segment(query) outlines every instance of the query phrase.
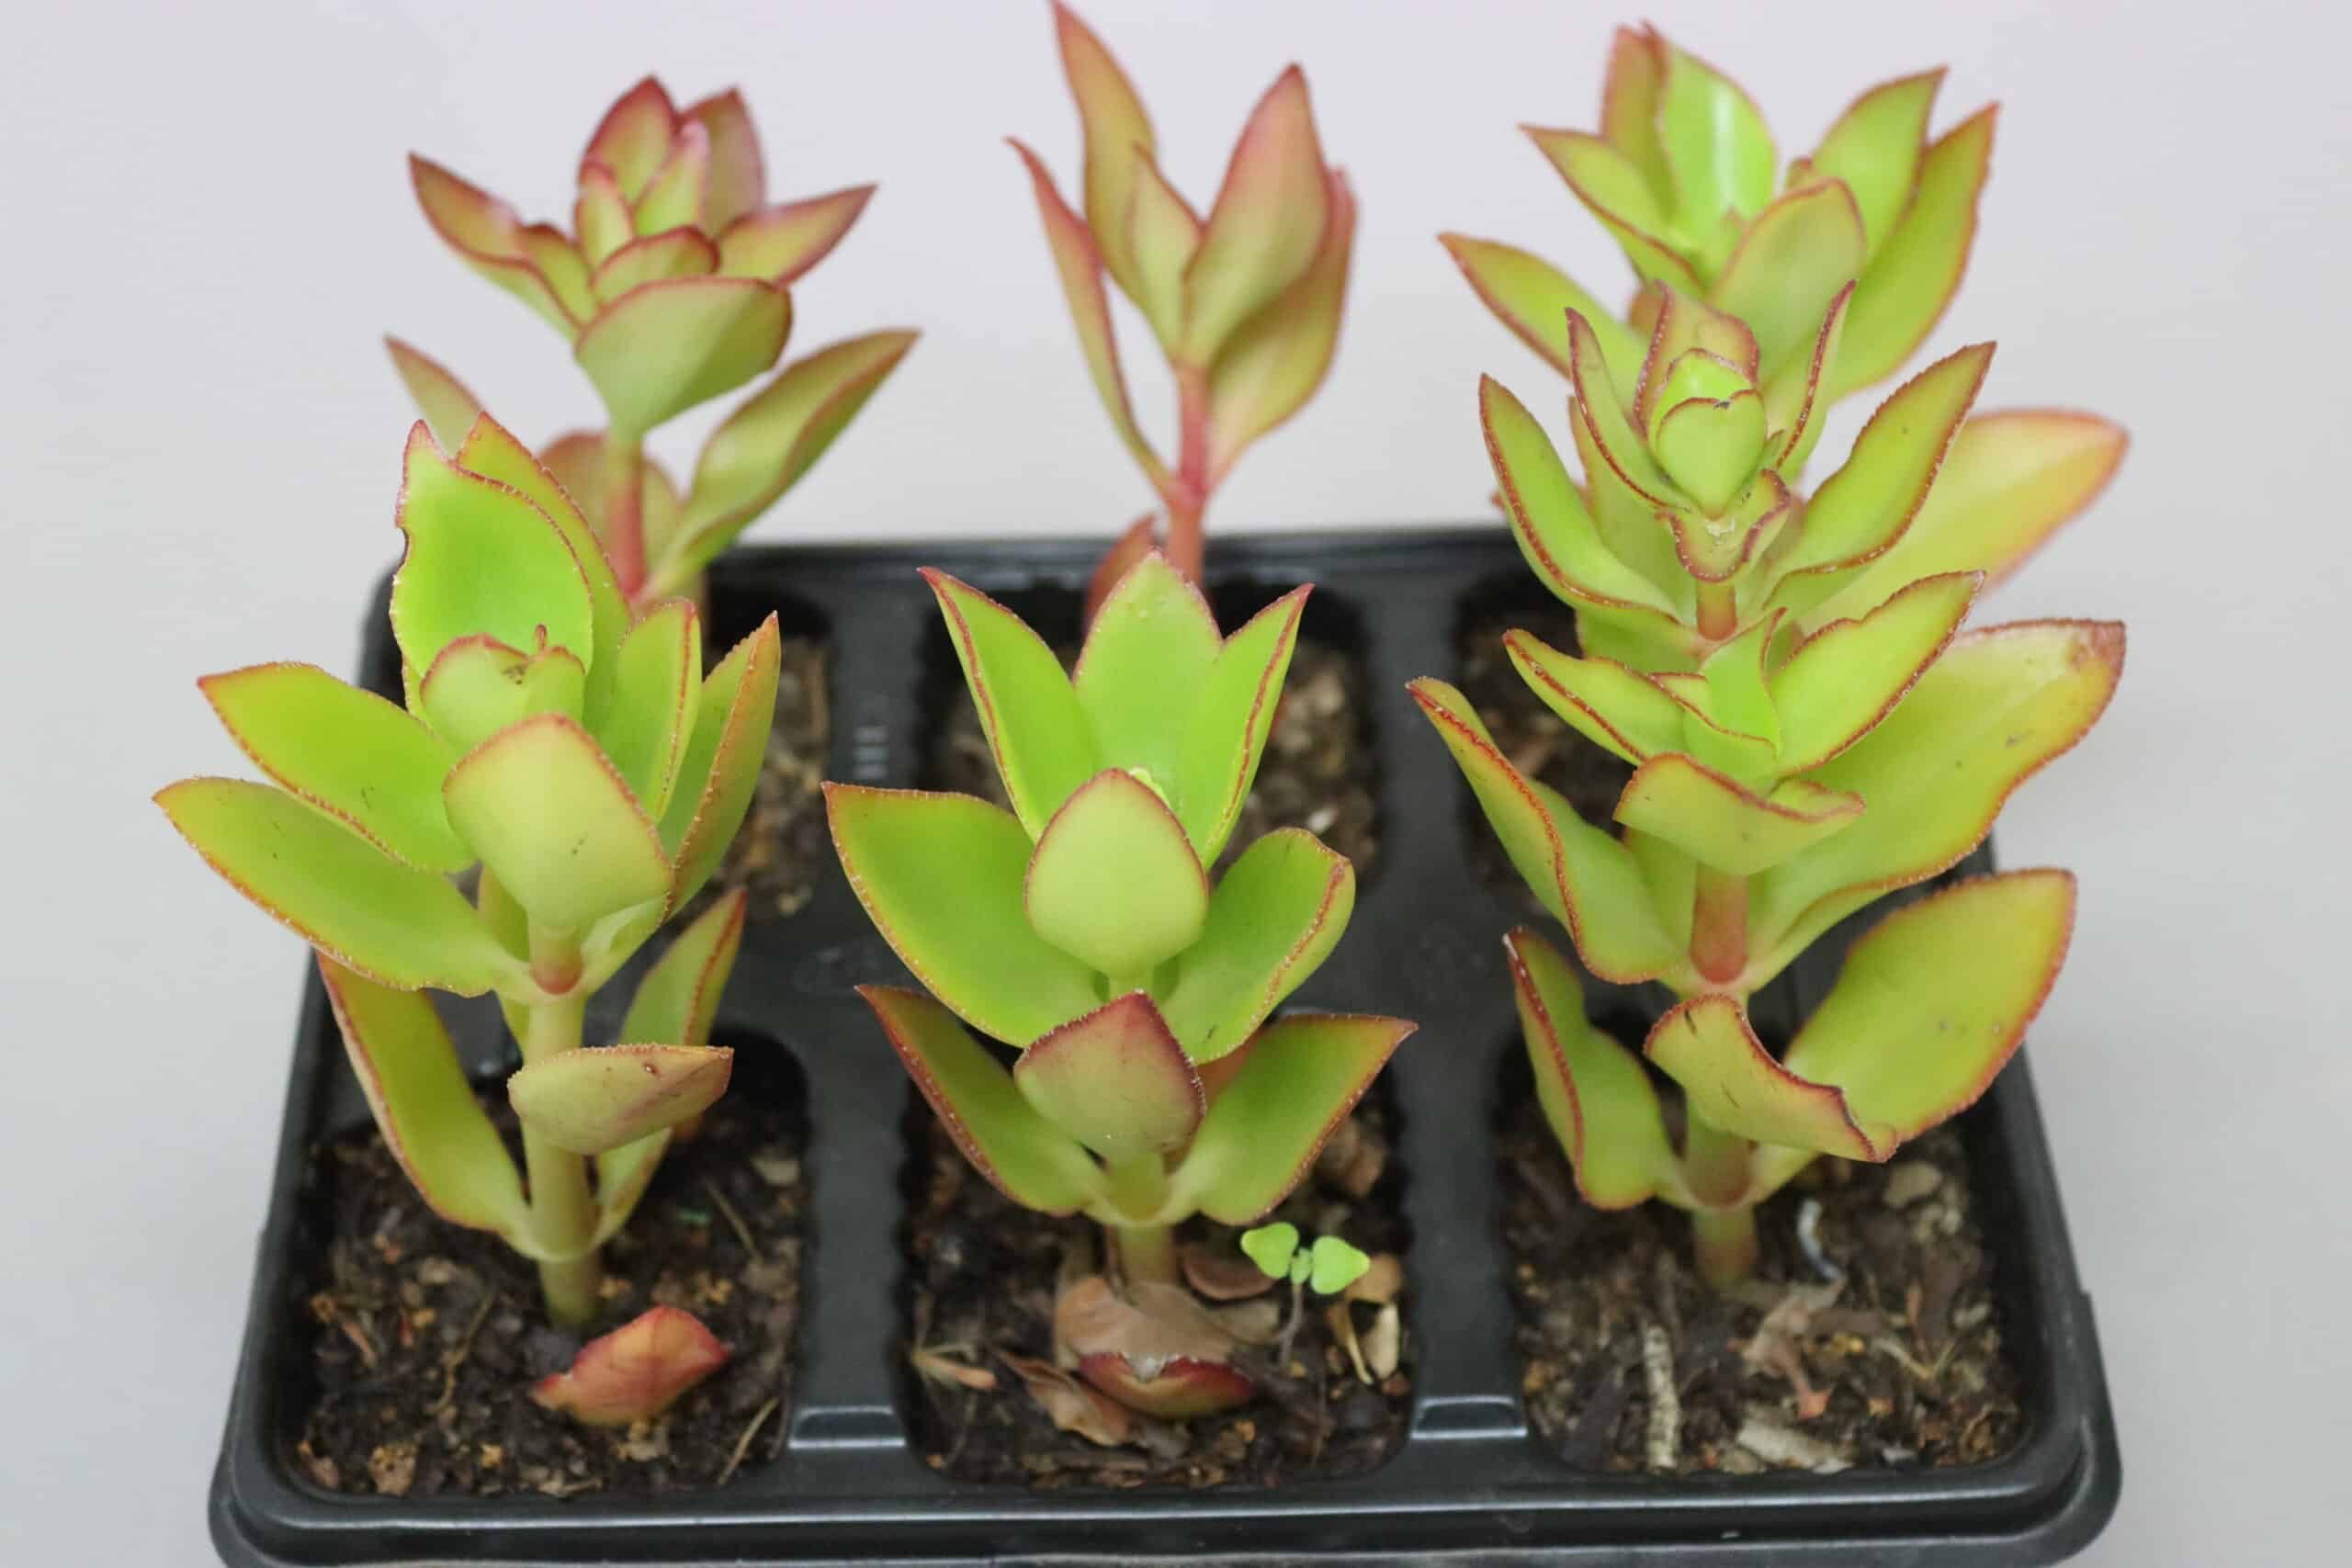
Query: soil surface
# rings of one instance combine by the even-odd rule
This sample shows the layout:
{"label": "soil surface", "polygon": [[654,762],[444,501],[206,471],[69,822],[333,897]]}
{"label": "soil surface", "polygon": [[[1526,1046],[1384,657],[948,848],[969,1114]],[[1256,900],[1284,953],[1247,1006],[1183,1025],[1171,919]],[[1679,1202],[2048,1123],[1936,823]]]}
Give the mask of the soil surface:
{"label": "soil surface", "polygon": [[[1374,755],[1363,732],[1363,675],[1360,663],[1338,647],[1302,639],[1295,649],[1259,772],[1221,864],[1230,860],[1265,833],[1283,827],[1303,827],[1353,863],[1360,886],[1371,875],[1378,853]],[[1003,807],[1009,804],[975,712],[959,680],[946,720],[939,726],[933,761],[936,787],[981,796]],[[1075,663],[1078,649],[1065,646],[1056,649],[1066,667]]]}
{"label": "soil surface", "polygon": [[[1885,1167],[1822,1158],[1758,1211],[1763,1258],[1752,1281],[1718,1295],[1692,1269],[1688,1217],[1657,1202],[1611,1213],[1587,1207],[1532,1094],[1507,1111],[1502,1141],[1505,1223],[1527,1406],[1535,1427],[1569,1463],[1588,1470],[1751,1473],[1770,1469],[1920,1468],[1977,1463],[2001,1456],[2024,1435],[2018,1376],[2004,1350],[1990,1258],[1972,1212],[1966,1156],[1958,1133],[1944,1127],[1906,1145]],[[1834,1284],[1808,1260],[1797,1227],[1806,1205],[1816,1202],[1818,1251],[1843,1277]]]}
{"label": "soil surface", "polygon": [[[1092,1258],[1100,1244],[1098,1227],[1084,1219],[1045,1216],[1012,1204],[970,1168],[925,1107],[918,1102],[916,1190],[910,1224],[910,1352],[920,1348],[994,1377],[991,1390],[908,1372],[911,1431],[925,1462],[956,1479],[1036,1486],[1260,1485],[1360,1473],[1382,1463],[1400,1444],[1408,1422],[1415,1354],[1410,1292],[1401,1299],[1404,1331],[1397,1370],[1374,1383],[1362,1381],[1329,1323],[1325,1298],[1306,1295],[1287,1359],[1277,1365],[1271,1348],[1247,1352],[1265,1392],[1241,1409],[1180,1424],[1142,1421],[1131,1444],[1106,1448],[1058,1428],[1001,1357],[1004,1353],[1052,1361],[1054,1291],[1066,1260]],[[1272,1217],[1295,1224],[1304,1237],[1339,1235],[1371,1254],[1408,1255],[1386,1112],[1374,1091],[1331,1141],[1316,1169]],[[1182,1240],[1237,1257],[1238,1229],[1195,1219],[1179,1231]],[[1374,1320],[1369,1305],[1350,1307],[1361,1336]],[[1286,1286],[1254,1299],[1287,1311]]]}
{"label": "soil surface", "polygon": [[[292,1470],[328,1491],[410,1496],[660,1493],[707,1487],[780,1451],[788,1413],[805,1194],[797,1137],[760,1107],[724,1100],[707,1114],[700,1135],[670,1152],[629,1224],[606,1248],[606,1308],[584,1332],[548,1324],[535,1267],[489,1234],[451,1226],[426,1210],[372,1128],[314,1150],[308,1179],[327,1214],[322,1272],[305,1281],[299,1313],[314,1381],[287,1438]],[[591,1429],[536,1405],[526,1393],[537,1378],[567,1369],[582,1344],[660,1303],[692,1311],[732,1353],[729,1363],[656,1420],[625,1428]],[[482,1100],[513,1139],[503,1094]]]}
{"label": "soil surface", "polygon": [[713,894],[740,886],[749,889],[748,919],[757,919],[786,917],[802,908],[834,863],[820,788],[830,746],[829,646],[814,638],[788,637],[782,642],[775,714],[755,793],[741,829],[708,885]]}
{"label": "soil surface", "polygon": [[[1469,624],[1459,644],[1458,685],[1487,725],[1499,750],[1521,772],[1560,792],[1583,819],[1616,833],[1613,812],[1633,768],[1571,728],[1542,703],[1512,664],[1502,642],[1505,633],[1516,627],[1565,652],[1578,651],[1573,617],[1564,606],[1552,605],[1481,617]],[[1481,818],[1473,835],[1473,865],[1488,886],[1519,888],[1532,911],[1542,908],[1523,885],[1495,836]],[[1476,816],[1478,808],[1465,793],[1464,809]]]}

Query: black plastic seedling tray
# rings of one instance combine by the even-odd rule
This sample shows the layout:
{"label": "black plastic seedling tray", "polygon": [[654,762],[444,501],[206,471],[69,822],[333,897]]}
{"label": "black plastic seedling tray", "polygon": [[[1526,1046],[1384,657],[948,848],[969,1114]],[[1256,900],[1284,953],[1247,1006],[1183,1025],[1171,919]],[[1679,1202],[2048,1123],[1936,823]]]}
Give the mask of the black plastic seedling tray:
{"label": "black plastic seedling tray", "polygon": [[[807,1125],[811,1214],[786,1449],[715,1492],[668,1496],[410,1501],[330,1495],[299,1478],[283,1438],[309,1374],[294,1331],[302,1264],[320,1243],[301,1179],[309,1148],[367,1120],[314,979],[301,1013],[271,1197],[209,1513],[215,1542],[232,1565],[717,1563],[1020,1561],[1824,1565],[2040,1564],[2071,1556],[2106,1524],[2119,1494],[2120,1461],[2090,1304],[2078,1281],[2034,1091],[2021,1055],[1962,1122],[1996,1274],[2005,1340],[2019,1369],[2029,1430],[2006,1458],[1965,1469],[1673,1479],[1582,1472],[1565,1465],[1527,1427],[1501,1242],[1494,1129],[1517,1029],[1498,939],[1524,912],[1472,867],[1470,836],[1484,833],[1453,764],[1403,692],[1413,676],[1453,673],[1464,616],[1544,601],[1504,531],[1493,527],[1226,537],[1210,553],[1211,592],[1227,625],[1291,584],[1315,581],[1304,632],[1360,658],[1384,848],[1342,943],[1296,1001],[1418,1019],[1422,1027],[1387,1069],[1398,1117],[1416,1380],[1408,1434],[1389,1461],[1358,1477],[1276,1488],[1048,1493],[948,1481],[923,1465],[908,1435],[901,1213],[910,1085],[852,985],[904,978],[837,871],[797,915],[748,928],[719,1030],[773,1043],[780,1055],[739,1083]],[[884,547],[762,547],[730,554],[713,574],[714,643],[725,647],[774,607],[786,628],[831,639],[831,779],[899,786],[924,783],[931,737],[963,689],[917,565],[935,564],[1012,603],[1049,636],[1076,634],[1080,592],[1102,544],[1022,540]],[[1844,943],[1830,940],[1759,1003],[1798,1017],[1827,987]],[[458,1016],[459,1048],[486,1074],[505,1055],[492,1008]],[[372,686],[397,693],[397,664],[379,601],[366,627],[363,672]],[[1661,995],[1597,996],[1595,1007],[1661,1009]]]}

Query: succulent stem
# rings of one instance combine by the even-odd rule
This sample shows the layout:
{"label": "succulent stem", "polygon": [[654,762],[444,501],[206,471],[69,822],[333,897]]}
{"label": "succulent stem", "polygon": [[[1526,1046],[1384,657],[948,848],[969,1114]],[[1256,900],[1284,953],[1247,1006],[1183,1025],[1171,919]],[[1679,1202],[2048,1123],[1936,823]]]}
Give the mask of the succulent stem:
{"label": "succulent stem", "polygon": [[1701,975],[1710,981],[1725,986],[1736,979],[1747,966],[1748,899],[1746,876],[1725,873],[1702,864],[1697,868],[1690,942],[1690,955]]}
{"label": "succulent stem", "polygon": [[1700,635],[1713,643],[1729,641],[1739,630],[1736,584],[1732,581],[1710,581],[1702,580],[1695,582],[1697,625]]}
{"label": "succulent stem", "polygon": [[1744,1206],[1722,1210],[1700,1210],[1691,1212],[1695,1259],[1702,1276],[1712,1285],[1719,1289],[1735,1284],[1751,1275],[1759,1253],[1754,1208]]}
{"label": "succulent stem", "polygon": [[607,430],[603,444],[603,538],[622,595],[634,600],[645,584],[648,567],[643,527],[644,462],[641,437],[615,429]]}
{"label": "succulent stem", "polygon": [[1201,582],[1204,556],[1203,522],[1210,487],[1208,439],[1208,389],[1206,369],[1179,367],[1175,370],[1181,427],[1179,462],[1165,496],[1169,524],[1167,554],[1170,563],[1196,583]]}
{"label": "succulent stem", "polygon": [[[1107,1225],[1122,1272],[1131,1281],[1147,1280],[1173,1283],[1181,1278],[1171,1224],[1141,1224]],[[1111,1163],[1107,1168],[1114,1202],[1121,1213],[1132,1214],[1156,1213],[1164,1204],[1168,1184],[1165,1158],[1157,1152],[1147,1152],[1127,1160]]]}
{"label": "succulent stem", "polygon": [[[570,1259],[540,1263],[541,1286],[552,1319],[573,1325],[592,1320],[600,1303],[603,1274],[599,1254],[590,1246],[599,1212],[585,1157],[557,1146],[525,1125],[522,1134],[529,1199],[539,1238],[550,1247],[580,1253]],[[526,1066],[580,1045],[586,996],[576,991],[549,1001],[531,1004],[522,1046]]]}

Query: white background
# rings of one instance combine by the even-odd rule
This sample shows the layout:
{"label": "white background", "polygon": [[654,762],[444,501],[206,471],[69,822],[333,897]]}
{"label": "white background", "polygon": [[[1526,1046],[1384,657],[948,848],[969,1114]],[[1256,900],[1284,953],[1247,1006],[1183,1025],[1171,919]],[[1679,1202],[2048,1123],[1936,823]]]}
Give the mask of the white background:
{"label": "white background", "polygon": [[[922,327],[916,353],[761,537],[1110,530],[1144,504],[1083,376],[1007,132],[1031,139],[1069,182],[1079,146],[1041,3],[432,6],[410,4],[24,6],[0,46],[0,541],[5,556],[5,1055],[0,1055],[0,1562],[209,1562],[200,1520],[266,1179],[301,960],[295,940],[240,903],[176,841],[145,796],[175,775],[242,770],[190,682],[197,674],[275,657],[350,666],[356,610],[392,550],[391,496],[407,409],[375,338],[391,329],[445,357],[512,425],[537,438],[591,416],[592,397],[547,328],[442,251],[410,202],[401,155],[416,147],[541,215],[568,210],[571,163],[604,103],[650,66],[684,97],[741,81],[766,138],[776,194],[881,181],[865,221],[799,293],[802,344],[888,324]],[[2347,1122],[2345,610],[2351,222],[2340,12],[2279,4],[1658,4],[1660,24],[1747,82],[1795,152],[1865,84],[1949,61],[1943,123],[1992,96],[2006,101],[1973,271],[1930,350],[1999,338],[1986,404],[2077,404],[2128,422],[2136,443],[2120,482],[1998,602],[1999,614],[2123,615],[2132,635],[2122,693],[2092,741],[2024,792],[2001,829],[2009,863],[2066,863],[2084,877],[2080,932],[2034,1052],[2079,1254],[2097,1302],[2127,1460],[2121,1512],[2087,1561],[2110,1567],[2344,1562]],[[1285,61],[1306,62],[1327,147],[1352,173],[1363,209],[1350,317],[1335,377],[1309,413],[1248,459],[1217,508],[1223,528],[1475,517],[1488,488],[1472,418],[1474,377],[1491,368],[1541,406],[1558,383],[1477,307],[1430,236],[1451,227],[1530,244],[1614,297],[1623,265],[1513,125],[1592,124],[1609,16],[1584,5],[1095,1],[1090,11],[1151,103],[1171,175],[1204,208],[1246,107]]]}

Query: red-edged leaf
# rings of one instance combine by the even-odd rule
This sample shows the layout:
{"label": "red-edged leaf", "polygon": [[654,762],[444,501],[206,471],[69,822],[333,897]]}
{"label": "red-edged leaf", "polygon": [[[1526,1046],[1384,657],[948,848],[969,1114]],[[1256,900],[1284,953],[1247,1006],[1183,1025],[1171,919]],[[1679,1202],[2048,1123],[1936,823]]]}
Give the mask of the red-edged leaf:
{"label": "red-edged leaf", "polygon": [[650,74],[624,93],[607,110],[583,152],[583,160],[595,160],[612,172],[624,196],[633,202],[643,192],[670,152],[678,127],[678,117],[666,89]]}
{"label": "red-edged leaf", "polygon": [[865,185],[763,208],[742,215],[719,232],[719,271],[726,276],[759,278],[780,285],[789,285],[817,265],[845,237],[876,191],[876,186]]}
{"label": "red-edged leaf", "polygon": [[709,163],[702,225],[707,233],[721,234],[735,220],[760,208],[764,200],[764,164],[758,134],[738,89],[730,88],[702,99],[684,110],[681,118],[701,125],[709,139]]}
{"label": "red-edged leaf", "polygon": [[1147,993],[1136,990],[1045,1034],[1026,1047],[1013,1068],[1014,1082],[1027,1100],[1049,1122],[1106,1160],[1116,1163],[1175,1148],[1193,1137],[1205,1109],[1203,1088],[1191,1064]]}
{"label": "red-edged leaf", "polygon": [[529,1392],[533,1402],[592,1427],[618,1427],[655,1417],[726,1363],[729,1352],[690,1312],[665,1304],[652,1308],[627,1325],[585,1345],[569,1371],[538,1381]]}

